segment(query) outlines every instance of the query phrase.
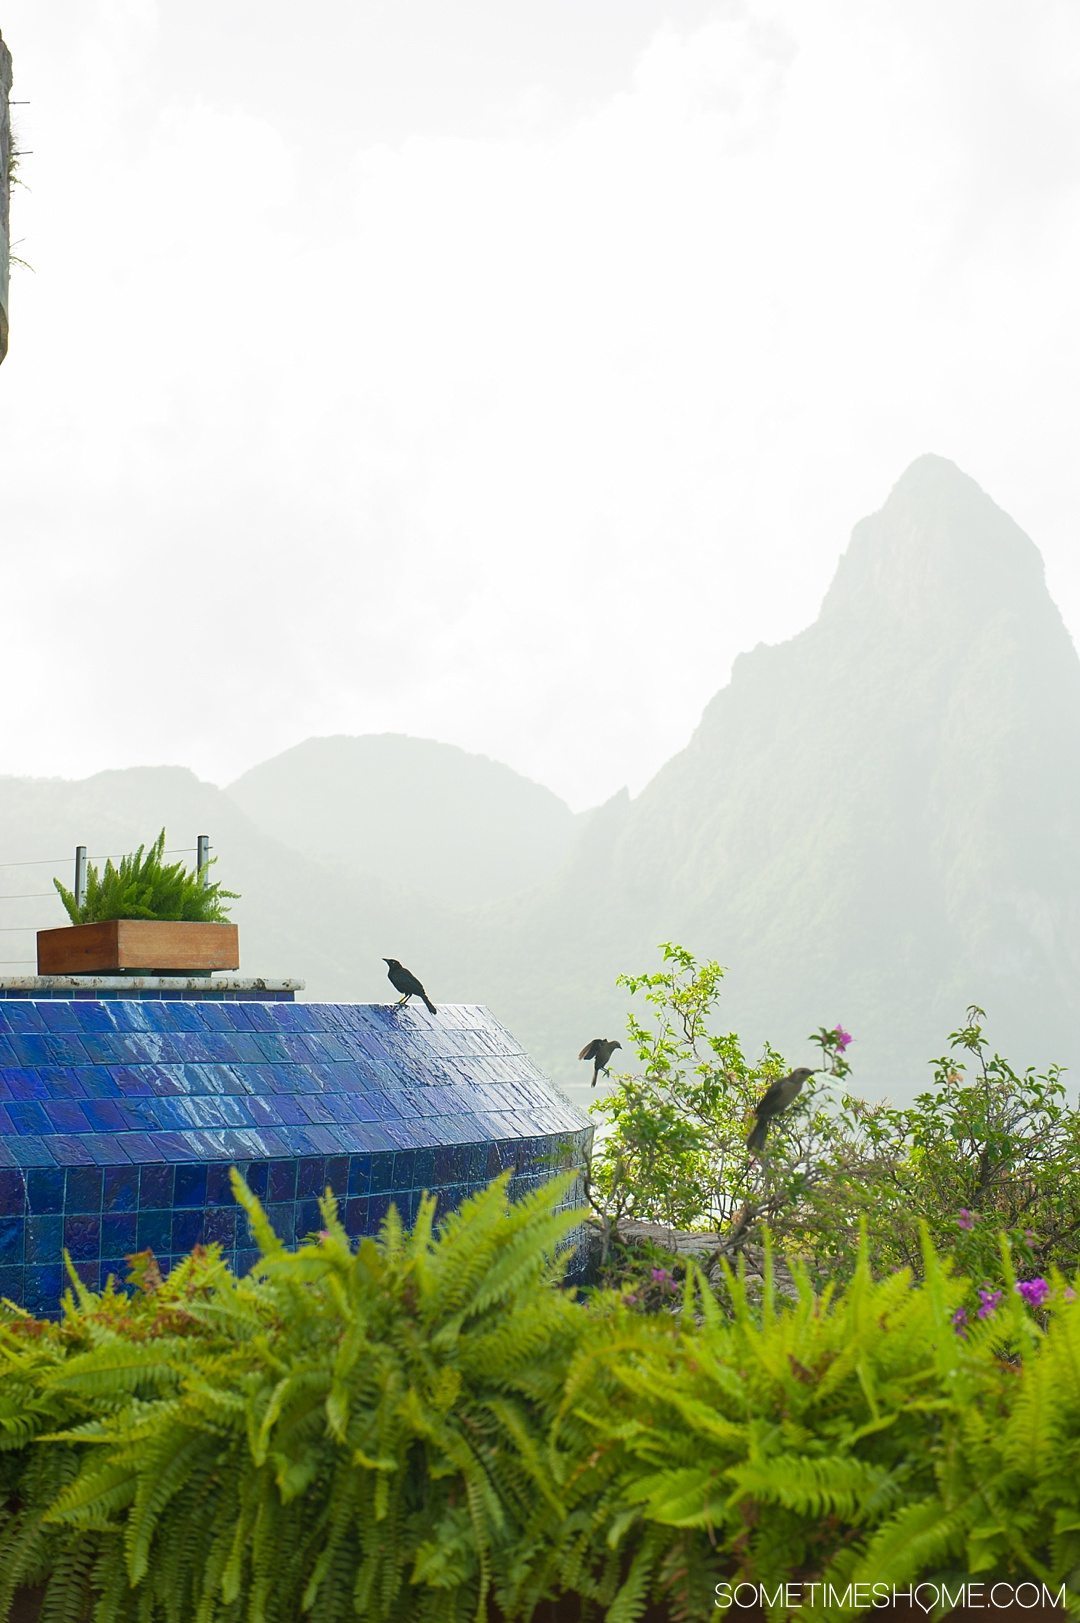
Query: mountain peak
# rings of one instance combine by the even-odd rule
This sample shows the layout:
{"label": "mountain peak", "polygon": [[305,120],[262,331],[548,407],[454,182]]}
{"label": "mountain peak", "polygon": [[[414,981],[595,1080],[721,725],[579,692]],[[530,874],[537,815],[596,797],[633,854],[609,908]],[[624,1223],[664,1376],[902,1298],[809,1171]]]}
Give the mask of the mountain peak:
{"label": "mountain peak", "polygon": [[855,613],[864,618],[899,606],[907,615],[920,614],[927,626],[946,615],[970,626],[982,617],[1029,605],[1039,614],[1049,610],[1059,619],[1045,587],[1043,560],[1035,544],[971,477],[947,458],[927,453],[911,463],[894,486],[881,509],[857,523],[825,599],[820,622],[835,627],[837,617]]}

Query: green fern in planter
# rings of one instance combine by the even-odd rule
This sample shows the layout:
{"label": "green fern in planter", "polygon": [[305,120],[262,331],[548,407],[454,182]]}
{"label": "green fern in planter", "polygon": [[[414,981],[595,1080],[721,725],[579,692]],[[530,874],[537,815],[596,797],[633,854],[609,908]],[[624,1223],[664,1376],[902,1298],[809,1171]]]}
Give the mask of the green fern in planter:
{"label": "green fern in planter", "polygon": [[87,870],[85,899],[80,907],[73,893],[56,878],[53,883],[73,924],[96,923],[122,919],[219,923],[228,921],[227,900],[237,899],[237,894],[223,889],[219,883],[204,883],[200,873],[187,870],[182,863],[164,864],[165,829],[147,851],[143,846],[123,857],[117,867],[107,858],[103,874],[91,863]]}

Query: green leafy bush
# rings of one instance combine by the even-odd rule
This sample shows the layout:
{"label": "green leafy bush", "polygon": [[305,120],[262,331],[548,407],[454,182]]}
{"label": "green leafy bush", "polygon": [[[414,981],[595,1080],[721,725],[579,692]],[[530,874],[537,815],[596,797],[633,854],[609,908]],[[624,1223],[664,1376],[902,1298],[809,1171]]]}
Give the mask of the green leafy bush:
{"label": "green leafy bush", "polygon": [[874,1271],[922,1267],[922,1225],[978,1284],[1000,1284],[999,1232],[1008,1232],[1014,1253],[1029,1273],[1056,1265],[1070,1275],[1080,1264],[1080,1115],[1068,1106],[1059,1072],[1018,1071],[988,1048],[981,1009],[969,1008],[964,1025],[950,1036],[951,1052],[935,1063],[933,1085],[906,1108],[868,1103],[834,1086],[851,1071],[843,1056],[847,1033],[822,1030],[808,1040],[820,1044],[830,1081],[811,1080],[793,1108],[773,1121],[764,1158],[751,1157],[745,1143],[754,1105],[772,1079],[790,1068],[771,1047],[752,1065],[733,1034],[717,1034],[712,1028],[723,972],[715,962],[700,963],[683,947],[665,943],[661,971],[620,981],[646,1003],[645,1015],[632,1008],[627,1024],[639,1069],[616,1078],[611,1094],[592,1108],[605,1120],[592,1167],[591,1198],[611,1223],[633,1217],[681,1228],[715,1228],[732,1253],[770,1227],[784,1251],[808,1258],[819,1283],[851,1276],[861,1224],[865,1226]]}
{"label": "green leafy bush", "polygon": [[166,864],[163,860],[165,829],[147,850],[142,846],[122,858],[118,867],[107,858],[103,874],[91,863],[87,870],[85,899],[81,907],[73,894],[56,878],[53,882],[73,925],[119,919],[139,919],[198,922],[227,922],[226,900],[238,899],[235,893],[223,889],[219,883],[206,883],[201,873],[187,870],[181,862]]}
{"label": "green leafy bush", "polygon": [[[542,1601],[579,1596],[583,1617],[635,1623],[651,1600],[674,1619],[712,1615],[717,1584],[793,1579],[896,1584],[982,1575],[1076,1586],[1080,1557],[1075,1481],[1080,1448],[1080,1302],[1059,1276],[1026,1297],[1014,1289],[965,1327],[953,1321],[970,1288],[926,1243],[920,1282],[905,1270],[875,1282],[864,1246],[850,1285],[818,1294],[798,1268],[798,1301],[778,1306],[768,1270],[763,1300],[754,1303],[738,1273],[728,1279],[732,1311],[722,1314],[699,1272],[689,1267],[676,1313],[640,1314],[608,1291],[581,1300],[561,1286],[558,1247],[581,1212],[560,1210],[567,1178],[512,1204],[503,1177],[433,1232],[430,1199],[409,1236],[392,1211],[379,1235],[352,1250],[326,1197],[321,1234],[291,1253],[276,1239],[257,1200],[238,1185],[263,1257],[255,1274],[235,1279],[213,1248],[195,1253],[162,1282],[149,1255],[137,1259],[135,1296],[76,1288],[60,1324],[40,1324],[12,1307],[0,1312],[0,1619],[20,1585],[47,1582],[47,1617],[82,1623],[330,1623],[359,1616],[374,1623],[532,1617]],[[852,1616],[855,1606],[838,1602],[825,1615]]]}

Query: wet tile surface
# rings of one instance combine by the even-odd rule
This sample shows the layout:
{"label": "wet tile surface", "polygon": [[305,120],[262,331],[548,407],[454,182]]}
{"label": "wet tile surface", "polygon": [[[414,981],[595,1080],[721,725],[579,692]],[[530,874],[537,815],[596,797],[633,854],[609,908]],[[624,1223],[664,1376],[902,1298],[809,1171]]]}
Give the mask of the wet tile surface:
{"label": "wet tile surface", "polygon": [[167,1267],[196,1243],[218,1242],[233,1266],[243,1270],[256,1260],[245,1218],[232,1201],[227,1168],[237,1165],[289,1244],[321,1226],[317,1198],[328,1187],[339,1197],[341,1218],[352,1236],[375,1231],[393,1200],[408,1222],[424,1189],[437,1194],[441,1211],[449,1210],[504,1169],[513,1169],[512,1191],[525,1192],[562,1167],[580,1167],[593,1130],[490,1014],[480,1006],[443,1006],[438,1015],[381,1005],[296,1003],[289,997],[155,996],[9,995],[0,989],[0,1294],[39,1313],[54,1311],[61,1293],[63,1248],[89,1284],[124,1271],[123,1256],[149,1246]]}

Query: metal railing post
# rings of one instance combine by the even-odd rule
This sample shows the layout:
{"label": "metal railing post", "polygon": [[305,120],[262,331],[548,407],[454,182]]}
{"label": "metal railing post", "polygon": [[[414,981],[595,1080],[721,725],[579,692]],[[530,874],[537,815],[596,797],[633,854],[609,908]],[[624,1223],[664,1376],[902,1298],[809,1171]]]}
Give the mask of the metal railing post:
{"label": "metal railing post", "polygon": [[209,859],[210,847],[209,836],[200,833],[197,837],[197,872],[204,886],[209,885]]}
{"label": "metal railing post", "polygon": [[75,871],[74,894],[77,907],[81,909],[85,904],[86,892],[87,847],[79,844],[75,851]]}

